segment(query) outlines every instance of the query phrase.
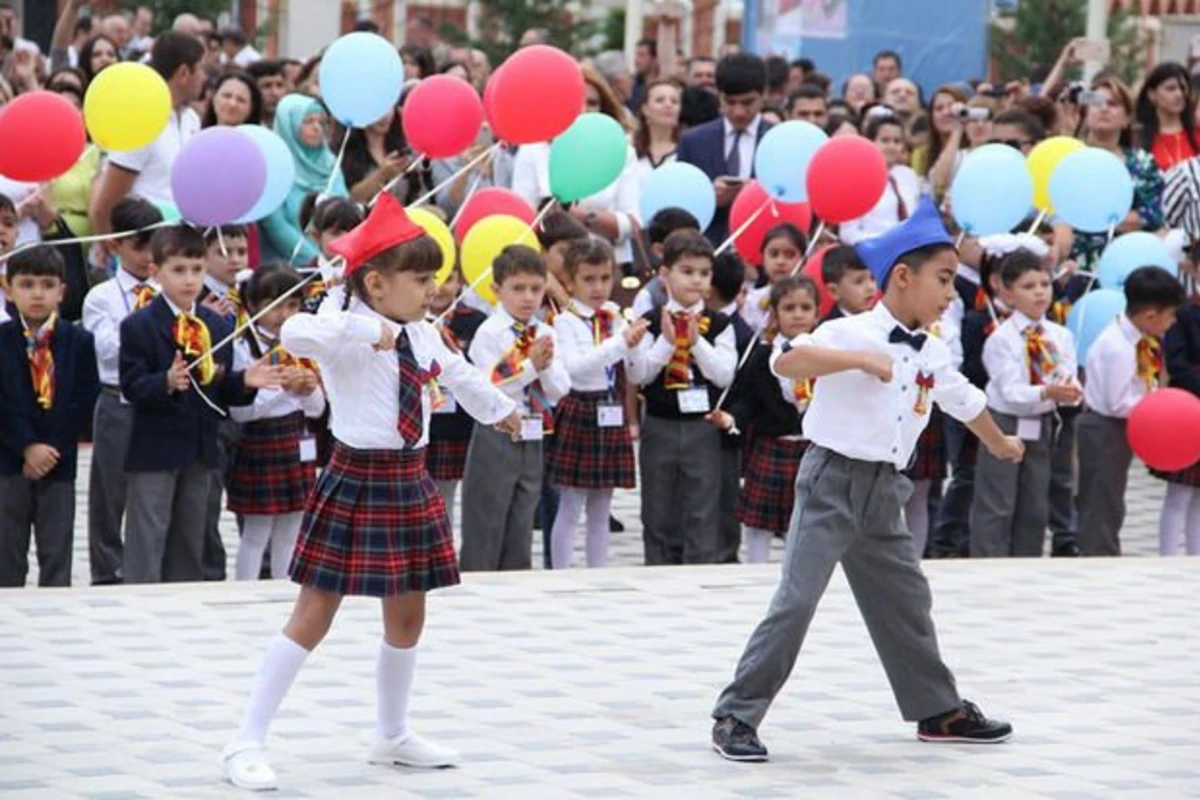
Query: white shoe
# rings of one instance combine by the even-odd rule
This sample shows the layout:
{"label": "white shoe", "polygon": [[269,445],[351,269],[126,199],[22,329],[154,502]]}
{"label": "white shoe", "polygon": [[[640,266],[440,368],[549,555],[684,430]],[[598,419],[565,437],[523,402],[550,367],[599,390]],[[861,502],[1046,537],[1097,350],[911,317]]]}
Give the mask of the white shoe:
{"label": "white shoe", "polygon": [[420,738],[414,734],[410,733],[403,737],[384,738],[375,733],[368,755],[368,763],[425,768],[442,768],[454,766],[459,760],[459,754],[452,750],[444,748]]}
{"label": "white shoe", "polygon": [[254,791],[268,791],[277,789],[277,781],[275,773],[267,761],[262,745],[244,742],[235,742],[228,745],[221,753],[220,762],[228,781],[238,788]]}

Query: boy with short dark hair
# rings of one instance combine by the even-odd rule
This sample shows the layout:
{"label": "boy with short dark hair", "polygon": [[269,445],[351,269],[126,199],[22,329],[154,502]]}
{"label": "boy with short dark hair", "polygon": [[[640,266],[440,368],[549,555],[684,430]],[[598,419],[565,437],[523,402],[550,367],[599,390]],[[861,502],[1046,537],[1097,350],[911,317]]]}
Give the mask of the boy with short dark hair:
{"label": "boy with short dark hair", "polygon": [[1077,433],[1079,467],[1079,511],[1078,542],[1082,556],[1121,555],[1119,534],[1125,518],[1125,493],[1132,456],[1126,433],[1127,420],[1134,407],[1148,394],[1162,385],[1164,362],[1161,339],[1174,323],[1176,312],[1186,299],[1184,289],[1177,279],[1161,267],[1147,266],[1134,270],[1125,281],[1126,309],[1094,340],[1086,356],[1084,399],[1087,410],[1078,418]]}
{"label": "boy with short dark hair", "polygon": [[0,326],[0,447],[0,587],[19,587],[25,585],[31,527],[36,541],[40,586],[69,586],[71,581],[77,444],[95,402],[98,386],[93,336],[75,324],[58,319],[56,310],[65,292],[65,266],[60,253],[51,246],[38,246],[17,254],[7,262],[7,281],[17,315]]}
{"label": "boy with short dark hair", "polygon": [[[676,231],[690,231],[699,232],[699,223],[691,213],[681,208],[669,207],[656,212],[646,229],[647,240],[649,244],[649,255],[655,269],[661,266],[664,244],[667,238]],[[655,311],[665,305],[668,299],[664,282],[660,276],[655,275],[640,289],[634,298],[631,307],[635,317],[641,317],[651,311]]]}
{"label": "boy with short dark hair", "polygon": [[[16,240],[19,219],[13,201],[6,195],[0,193],[0,256],[12,249]],[[12,307],[1,285],[0,287],[0,323],[7,321],[11,315]],[[3,265],[0,263],[0,275],[3,275]]]}
{"label": "boy with short dark hair", "polygon": [[829,293],[835,302],[834,307],[818,324],[862,313],[871,309],[874,304],[877,288],[875,279],[852,245],[838,245],[826,252],[822,262],[822,278]]}

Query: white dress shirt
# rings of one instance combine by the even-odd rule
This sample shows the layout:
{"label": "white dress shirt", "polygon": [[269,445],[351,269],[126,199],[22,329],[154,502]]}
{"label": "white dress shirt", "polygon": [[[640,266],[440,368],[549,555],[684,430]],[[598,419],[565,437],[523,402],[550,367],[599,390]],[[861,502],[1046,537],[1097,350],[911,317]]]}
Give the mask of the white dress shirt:
{"label": "white dress shirt", "polygon": [[1137,373],[1137,345],[1142,335],[1125,314],[1121,314],[1101,332],[1088,351],[1086,360],[1084,398],[1087,407],[1099,415],[1115,418],[1127,418],[1138,402],[1148,394],[1149,388]]}
{"label": "white dress shirt", "polygon": [[[536,381],[540,381],[545,398],[551,404],[556,403],[570,391],[571,384],[568,372],[561,355],[553,326],[542,323],[536,323],[535,339],[548,335],[555,343],[555,356],[545,370],[539,373],[531,358],[524,359],[517,375],[497,388],[517,404],[527,414],[530,410],[525,390]],[[495,366],[506,357],[515,344],[517,336],[513,329],[516,321],[502,306],[498,306],[493,315],[480,325],[469,349],[470,362],[477,366],[484,379],[489,381]]]}
{"label": "white dress shirt", "polygon": [[769,298],[770,300],[771,283],[767,285],[750,290],[746,295],[741,312],[744,321],[757,333],[765,329],[770,313]]}
{"label": "white dress shirt", "polygon": [[[811,333],[793,339],[795,347],[810,345],[841,350],[864,351],[888,355],[893,363],[893,379],[888,384],[859,369],[821,376],[814,382],[814,392],[803,421],[805,439],[852,459],[893,464],[898,469],[907,468],[918,439],[928,423],[934,402],[953,418],[969,423],[986,409],[986,396],[952,366],[949,348],[937,337],[928,335],[920,352],[904,342],[889,343],[889,334],[897,327],[914,334],[894,318],[883,301],[868,312],[827,322]],[[933,377],[933,385],[924,399],[925,414],[916,413],[920,393],[917,383],[919,374]],[[772,369],[781,351],[776,350],[772,357]]]}
{"label": "white dress shirt", "polygon": [[[777,376],[781,392],[786,401],[795,405],[798,413],[803,414],[806,410],[812,399],[801,402],[797,401],[795,393],[796,381],[790,378]],[[773,347],[777,353],[789,340],[781,334],[777,334],[772,342]]]}
{"label": "white dress shirt", "polygon": [[907,213],[910,215],[915,211],[921,192],[920,180],[914,171],[906,165],[895,165],[889,171],[890,181],[885,186],[884,191],[877,204],[863,217],[844,223],[840,226],[840,238],[844,243],[853,245],[878,236],[900,224],[900,200],[903,199]]}
{"label": "white dress shirt", "polygon": [[108,153],[108,159],[111,163],[137,174],[130,194],[154,202],[174,202],[171,186],[171,171],[173,163],[185,144],[201,130],[200,119],[190,107],[184,107],[182,111],[176,109],[171,112],[167,125],[152,143],[136,150]]}
{"label": "white dress shirt", "polygon": [[378,351],[372,346],[379,341],[383,323],[398,336],[401,330],[406,330],[419,368],[431,371],[436,361],[441,371],[436,380],[451,389],[456,400],[472,417],[489,426],[505,418],[514,410],[514,404],[461,356],[448,349],[434,326],[424,321],[402,324],[383,317],[360,301],[353,301],[349,311],[335,311],[319,315],[300,313],[289,318],[281,328],[281,342],[293,355],[316,359],[331,409],[331,427],[334,438],[352,448],[394,450],[427,446],[432,406],[432,387],[428,385],[422,389],[423,426],[420,440],[406,443],[398,432],[399,404],[399,363],[396,351]]}
{"label": "white dress shirt", "polygon": [[118,268],[113,278],[103,282],[92,288],[85,297],[82,313],[82,326],[93,334],[100,384],[111,386],[119,386],[119,352],[121,323],[135,308],[137,300],[134,288],[139,283],[154,285],[151,280],[142,281],[122,268]]}
{"label": "white dress shirt", "polygon": [[748,179],[752,176],[754,157],[757,145],[758,133],[762,119],[761,115],[756,115],[738,138],[737,133],[727,118],[722,117],[723,128],[724,132],[723,151],[727,161],[736,140],[739,148],[739,167],[738,174],[730,177],[737,177]]}
{"label": "white dress shirt", "polygon": [[562,360],[568,373],[572,389],[581,392],[614,391],[616,364],[623,362],[630,380],[636,380],[644,370],[639,362],[643,360],[638,349],[630,350],[623,335],[627,325],[617,304],[610,301],[603,306],[614,315],[612,336],[597,345],[594,340],[593,322],[595,310],[578,300],[572,300],[568,308],[555,317],[554,326],[558,347],[555,358]]}
{"label": "white dress shirt", "polygon": [[963,309],[962,300],[956,293],[937,324],[940,330],[932,331],[950,348],[952,365],[956,370],[960,370],[964,359],[961,336],[962,331]]}
{"label": "white dress shirt", "polygon": [[989,378],[986,390],[989,408],[1015,417],[1036,417],[1053,411],[1056,405],[1055,401],[1043,397],[1045,386],[1032,384],[1030,380],[1030,366],[1027,354],[1025,333],[1028,328],[1040,324],[1044,332],[1043,336],[1056,349],[1057,359],[1052,375],[1046,377],[1046,384],[1072,381],[1077,372],[1076,354],[1073,336],[1068,329],[1043,318],[1036,322],[1017,310],[986,339],[982,356]]}
{"label": "white dress shirt", "polygon": [[[716,338],[712,345],[703,336],[699,336],[691,349],[692,360],[706,379],[718,388],[725,388],[731,385],[736,371],[738,358],[734,328],[731,323]],[[670,361],[675,346],[673,330],[665,330],[653,341],[649,335],[643,338],[638,348],[641,361],[638,378],[630,378],[642,386],[653,382]],[[704,311],[703,300],[686,309],[672,298],[664,306],[669,313],[685,312],[698,316]]]}
{"label": "white dress shirt", "polygon": [[[302,396],[288,392],[281,387],[258,389],[254,402],[250,405],[230,407],[230,417],[238,423],[244,423],[288,416],[298,411],[302,411],[306,417],[315,419],[323,413],[326,403],[324,392],[319,385],[310,395]],[[239,336],[234,342],[234,371],[244,371],[256,361],[244,336]],[[267,353],[274,345],[264,337],[258,337],[260,352]]]}

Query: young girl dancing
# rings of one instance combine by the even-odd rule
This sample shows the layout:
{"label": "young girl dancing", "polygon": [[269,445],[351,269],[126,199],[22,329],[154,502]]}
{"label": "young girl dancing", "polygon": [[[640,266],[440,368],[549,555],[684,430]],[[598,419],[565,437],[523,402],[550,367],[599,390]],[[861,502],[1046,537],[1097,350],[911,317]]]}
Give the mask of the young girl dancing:
{"label": "young girl dancing", "polygon": [[271,641],[256,678],[240,730],[220,756],[226,776],[235,786],[257,790],[275,789],[277,780],[264,754],[267,727],[308,654],[325,637],[344,595],[369,595],[382,599],[383,633],[376,666],[377,718],[369,762],[435,768],[455,763],[456,754],[415,736],[407,727],[407,708],[428,591],[460,582],[451,530],[442,499],[423,464],[430,415],[443,381],[474,417],[513,435],[520,431],[520,417],[511,401],[460,356],[447,348],[437,330],[423,319],[434,294],[434,274],[443,260],[437,244],[409,219],[398,202],[385,193],[362,226],[330,244],[330,250],[345,259],[347,295],[341,311],[294,315],[281,328],[282,345],[295,356],[316,359],[333,413],[333,458],[308,498],[290,574],[302,586],[288,623]]}

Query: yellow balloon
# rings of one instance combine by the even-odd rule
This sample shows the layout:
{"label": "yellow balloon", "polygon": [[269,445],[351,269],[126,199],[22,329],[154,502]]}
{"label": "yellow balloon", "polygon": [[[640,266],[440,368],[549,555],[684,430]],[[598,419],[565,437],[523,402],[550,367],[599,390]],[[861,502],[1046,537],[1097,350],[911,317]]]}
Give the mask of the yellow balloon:
{"label": "yellow balloon", "polygon": [[1049,186],[1052,174],[1060,162],[1069,154],[1085,147],[1084,143],[1077,139],[1067,136],[1056,136],[1045,140],[1035,146],[1028,155],[1027,166],[1033,182],[1034,190],[1034,206],[1040,211],[1049,213],[1053,211],[1049,196]]}
{"label": "yellow balloon", "polygon": [[439,287],[448,279],[453,269],[456,257],[456,249],[453,236],[447,226],[437,215],[425,208],[417,207],[406,209],[410,220],[424,229],[426,233],[434,239],[442,253],[442,263],[435,276],[435,282]]}
{"label": "yellow balloon", "polygon": [[480,220],[471,227],[462,243],[461,260],[465,280],[486,301],[494,304],[496,299],[490,278],[491,265],[504,248],[516,244],[526,245],[540,252],[541,248],[536,235],[527,223],[515,217],[507,215],[493,215]]}
{"label": "yellow balloon", "polygon": [[156,71],[147,65],[131,62],[114,63],[100,72],[89,84],[84,101],[84,119],[92,140],[101,148],[108,151],[126,151],[138,149],[153,142],[167,124],[171,110],[171,95],[166,83]]}

